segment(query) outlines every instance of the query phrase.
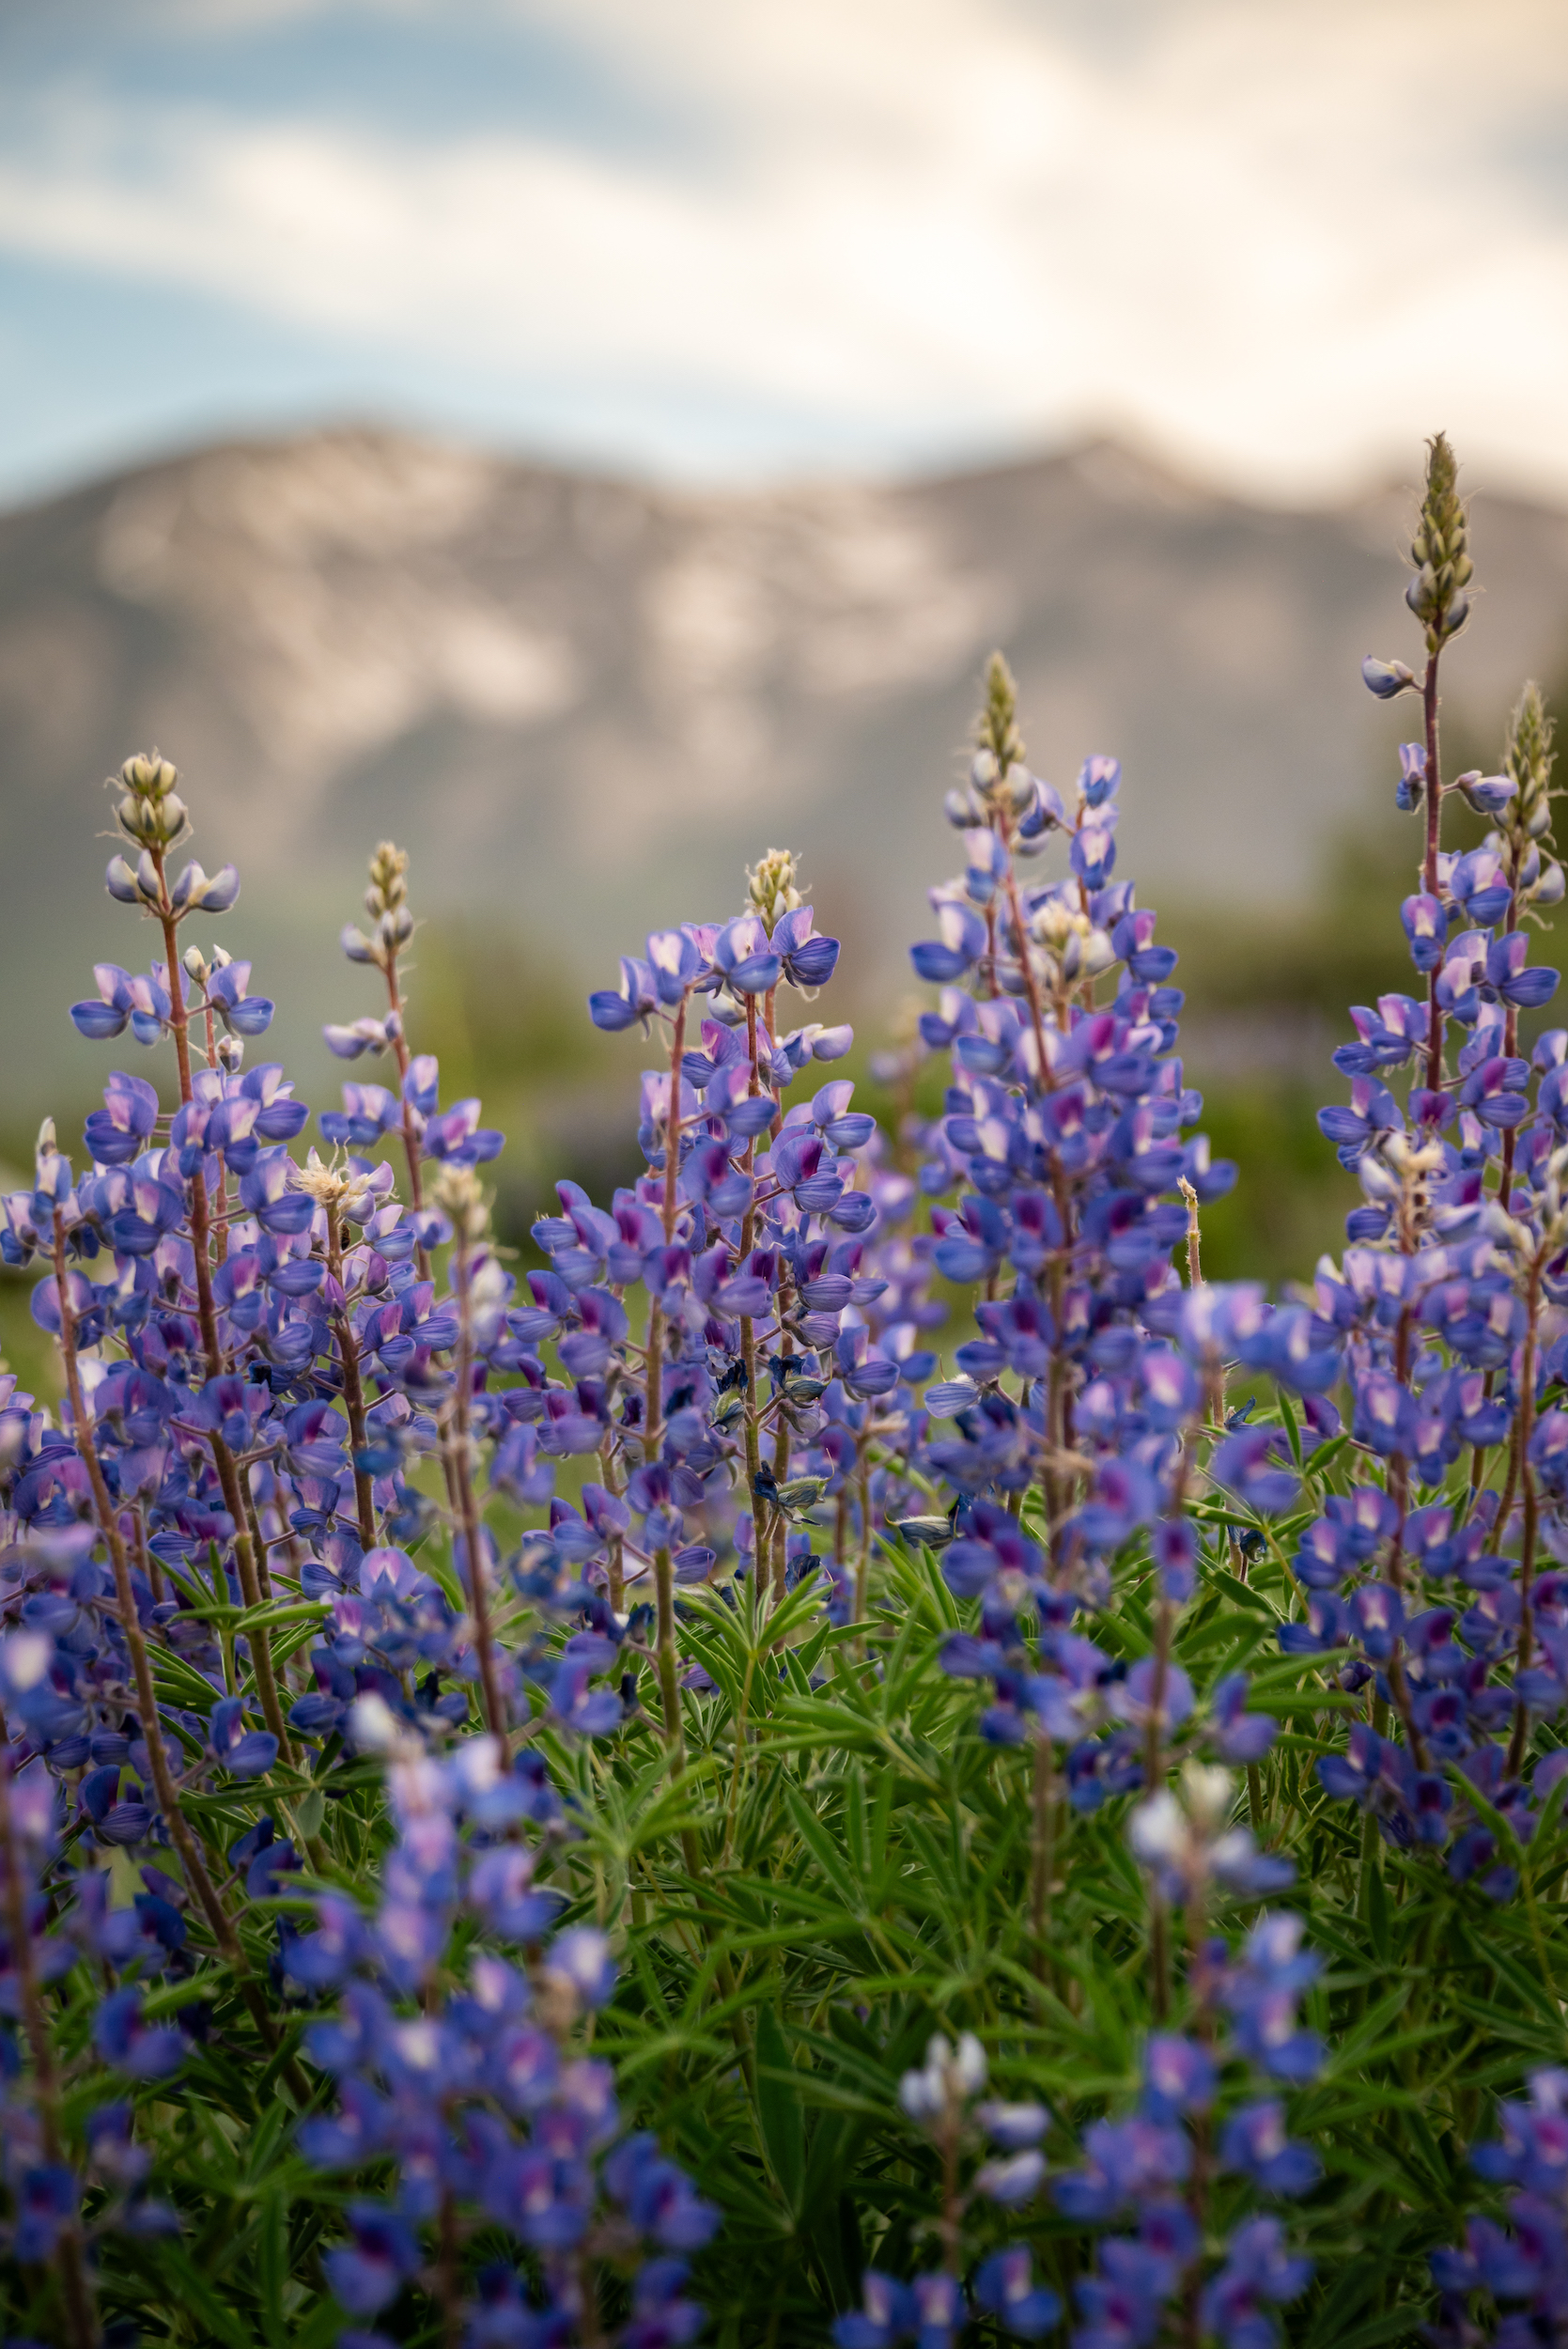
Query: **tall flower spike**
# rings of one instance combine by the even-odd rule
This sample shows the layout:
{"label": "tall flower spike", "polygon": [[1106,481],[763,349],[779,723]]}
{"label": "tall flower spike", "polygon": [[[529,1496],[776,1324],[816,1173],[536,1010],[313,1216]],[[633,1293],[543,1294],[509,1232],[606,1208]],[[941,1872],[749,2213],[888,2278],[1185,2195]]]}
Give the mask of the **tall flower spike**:
{"label": "tall flower spike", "polygon": [[388,841],[382,841],[370,859],[365,905],[375,928],[369,936],[353,925],[346,926],[340,941],[349,959],[370,963],[384,971],[413,934],[414,922],[407,901],[408,853]]}
{"label": "tall flower spike", "polygon": [[1498,854],[1523,910],[1525,907],[1548,908],[1562,902],[1565,883],[1562,866],[1552,858],[1552,799],[1560,795],[1552,789],[1555,728],[1538,686],[1528,683],[1511,720],[1504,758],[1504,776],[1513,788],[1497,828],[1485,845]]}

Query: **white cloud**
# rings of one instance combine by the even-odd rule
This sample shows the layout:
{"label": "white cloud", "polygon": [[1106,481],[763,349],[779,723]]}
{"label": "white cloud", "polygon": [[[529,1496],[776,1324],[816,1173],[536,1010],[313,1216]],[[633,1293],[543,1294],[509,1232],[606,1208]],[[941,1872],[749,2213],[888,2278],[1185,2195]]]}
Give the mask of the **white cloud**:
{"label": "white cloud", "polygon": [[0,166],[0,243],[209,291],[337,337],[424,354],[432,384],[479,367],[531,392],[531,412],[613,414],[625,457],[699,473],[713,461],[699,421],[720,410],[756,418],[746,444],[784,463],[1024,442],[1110,417],[1243,481],[1288,494],[1331,487],[1444,423],[1482,467],[1568,490],[1568,202],[1552,207],[1522,163],[1522,115],[1547,124],[1568,92],[1558,0],[1496,0],[1484,13],[1444,0],[1272,0],[1148,8],[1119,39],[1077,38],[1056,12],[988,0],[518,0],[519,18],[598,49],[608,71],[697,116],[707,134],[675,154],[520,133],[411,143],[355,127],[184,108],[129,119],[78,96],[40,108]]}

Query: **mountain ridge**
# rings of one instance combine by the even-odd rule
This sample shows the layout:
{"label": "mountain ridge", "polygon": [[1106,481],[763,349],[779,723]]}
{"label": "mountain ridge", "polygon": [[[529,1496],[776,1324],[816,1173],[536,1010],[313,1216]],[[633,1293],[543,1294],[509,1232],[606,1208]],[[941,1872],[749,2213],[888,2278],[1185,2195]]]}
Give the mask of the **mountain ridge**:
{"label": "mountain ridge", "polygon": [[[955,862],[939,804],[959,764],[984,656],[999,643],[1017,674],[1032,764],[1064,784],[1094,750],[1124,757],[1123,863],[1152,896],[1290,910],[1315,888],[1327,842],[1387,806],[1403,712],[1373,704],[1356,675],[1363,652],[1409,653],[1400,544],[1413,493],[1389,486],[1337,507],[1259,507],[1108,438],[1044,457],[887,483],[827,482],[745,492],[654,489],[365,427],[225,443],[144,464],[0,516],[0,804],[35,876],[0,940],[0,981],[47,1016],[45,987],[83,993],[91,960],[137,953],[99,894],[100,778],[152,739],[186,772],[204,862],[238,861],[248,891],[230,926],[318,976],[374,840],[392,834],[411,849],[417,899],[431,912],[517,926],[572,979],[605,971],[654,924],[729,910],[743,863],[774,841],[795,846],[871,993],[903,978],[902,941],[920,932],[924,888]],[[1568,641],[1568,513],[1484,490],[1472,503],[1478,614],[1446,663],[1455,713],[1493,730],[1526,673],[1555,670]]]}

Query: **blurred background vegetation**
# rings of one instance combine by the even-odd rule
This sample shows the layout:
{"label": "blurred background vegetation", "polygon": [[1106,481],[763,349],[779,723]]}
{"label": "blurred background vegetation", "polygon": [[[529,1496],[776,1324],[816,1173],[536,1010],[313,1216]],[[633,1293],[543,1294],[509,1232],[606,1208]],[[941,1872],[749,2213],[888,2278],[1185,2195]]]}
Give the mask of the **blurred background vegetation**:
{"label": "blurred background vegetation", "polygon": [[[1420,992],[1398,919],[1398,903],[1413,887],[1421,845],[1419,819],[1396,813],[1387,773],[1374,792],[1385,813],[1336,845],[1315,899],[1297,916],[1162,900],[1156,878],[1144,877],[1140,899],[1160,907],[1160,938],[1179,949],[1187,1077],[1203,1090],[1213,1155],[1236,1160],[1242,1176],[1231,1197],[1203,1212],[1203,1264],[1208,1277],[1309,1281],[1319,1254],[1343,1246],[1343,1216],[1360,1195],[1316,1128],[1317,1106],[1345,1094],[1329,1054],[1351,1034],[1346,1008],[1389,991]],[[562,1175],[580,1181],[598,1199],[641,1171],[635,1138],[637,1079],[646,1052],[641,1036],[606,1036],[590,1026],[581,992],[515,930],[496,918],[463,924],[433,922],[420,928],[409,971],[415,1048],[441,1055],[444,1100],[477,1093],[508,1143],[493,1172],[499,1231],[531,1263],[528,1229]],[[884,1003],[856,1000],[835,980],[833,1015],[855,1021],[857,1044],[843,1070],[891,1129],[900,1106],[868,1073],[871,1060],[930,992]],[[31,1275],[0,1274],[0,1353],[40,1397],[57,1392],[51,1347],[30,1320]],[[1487,728],[1462,715],[1445,724],[1444,771],[1495,770],[1500,762],[1504,719]],[[80,1121],[97,1097],[84,1066],[58,1115],[62,1143],[81,1159]],[[32,1134],[0,1129],[0,1172],[12,1189],[31,1163]],[[1456,799],[1445,808],[1445,846],[1474,846],[1485,829]],[[298,1089],[316,1108],[334,1101],[342,1066],[324,1063]],[[934,1057],[924,1066],[915,1098],[927,1113],[939,1109],[946,1062]],[[1559,937],[1543,930],[1535,958],[1560,960],[1568,946],[1568,919],[1559,914]],[[1568,1019],[1568,1006],[1555,1003],[1525,1023],[1525,1035]],[[387,1066],[361,1061],[351,1073],[384,1080]],[[1568,663],[1550,705],[1568,707]],[[1413,698],[1398,706],[1413,734],[1420,709]]]}

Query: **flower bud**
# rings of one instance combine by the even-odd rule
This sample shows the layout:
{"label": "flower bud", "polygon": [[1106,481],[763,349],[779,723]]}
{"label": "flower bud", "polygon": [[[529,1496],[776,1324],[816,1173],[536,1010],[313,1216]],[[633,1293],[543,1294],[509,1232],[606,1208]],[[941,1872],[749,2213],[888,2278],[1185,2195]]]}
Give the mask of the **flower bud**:
{"label": "flower bud", "polygon": [[182,870],[175,881],[170,892],[170,902],[177,912],[183,912],[202,904],[209,879],[199,863],[193,862]]}
{"label": "flower bud", "polygon": [[[995,788],[998,777],[1005,779],[1009,769],[1024,760],[1024,742],[1017,723],[1017,688],[1006,661],[999,650],[992,654],[987,669],[985,704],[975,727],[978,751],[973,775],[978,787],[988,791]],[[981,759],[988,754],[990,766],[985,784],[980,783]]]}
{"label": "flower bud", "polygon": [[1394,1204],[1399,1199],[1401,1187],[1392,1174],[1369,1150],[1358,1161],[1357,1172],[1362,1190],[1368,1200],[1376,1205]]}
{"label": "flower bud", "polygon": [[1183,1765],[1180,1776],[1181,1792],[1189,1816],[1201,1833],[1213,1837],[1228,1821],[1234,1797],[1234,1784],[1231,1773],[1223,1767],[1188,1760]]}
{"label": "flower bud", "polygon": [[1516,787],[1516,799],[1510,812],[1510,829],[1516,836],[1549,841],[1551,831],[1551,779],[1554,761],[1554,728],[1538,688],[1529,682],[1513,714],[1504,753],[1504,770]]}
{"label": "flower bud", "polygon": [[409,856],[393,843],[384,841],[380,844],[369,861],[369,885],[365,894],[366,910],[373,919],[379,919],[383,913],[403,904],[407,895],[406,876]]}
{"label": "flower bud", "polygon": [[797,861],[792,851],[769,848],[755,867],[745,868],[749,900],[769,937],[780,920],[803,903],[798,884]]}
{"label": "flower bud", "polygon": [[1010,812],[1016,817],[1021,816],[1033,806],[1036,796],[1035,780],[1021,762],[1015,762],[1008,770],[1003,781]]}
{"label": "flower bud", "polygon": [[178,780],[178,770],[154,749],[150,754],[134,755],[122,764],[120,780],[127,792],[140,798],[157,801],[169,797]]}
{"label": "flower bud", "polygon": [[1457,633],[1467,620],[1470,602],[1466,589],[1474,570],[1467,554],[1466,516],[1457,490],[1457,464],[1445,434],[1437,433],[1429,443],[1425,486],[1419,524],[1411,543],[1411,555],[1418,568],[1406,589],[1406,603],[1423,624],[1429,654],[1435,654],[1445,640]]}
{"label": "flower bud", "polygon": [[1410,812],[1421,807],[1424,797],[1426,771],[1426,754],[1424,745],[1419,742],[1409,742],[1401,745],[1399,751],[1401,776],[1396,791],[1396,804],[1402,812]]}
{"label": "flower bud", "polygon": [[443,1163],[430,1193],[433,1206],[450,1221],[455,1233],[459,1233],[470,1244],[484,1238],[489,1227],[489,1208],[477,1176],[473,1169],[451,1161]]}
{"label": "flower bud", "polygon": [[1362,661],[1362,680],[1376,697],[1387,700],[1416,687],[1417,681],[1411,670],[1403,661],[1386,662],[1368,655]]}
{"label": "flower bud", "polygon": [[367,1051],[377,1054],[385,1050],[390,1040],[387,1020],[367,1017],[349,1025],[329,1023],[322,1028],[322,1035],[330,1051],[339,1058],[353,1059]]}
{"label": "flower bud", "polygon": [[959,2034],[953,2069],[954,2083],[961,2094],[971,2097],[986,2085],[987,2064],[982,2043],[973,2032],[966,2031]]}
{"label": "flower bud", "polygon": [[216,875],[202,878],[198,895],[194,893],[192,902],[209,912],[219,913],[229,910],[239,896],[241,885],[238,870],[231,863],[222,867]]}
{"label": "flower bud", "polygon": [[1514,780],[1505,774],[1487,776],[1473,769],[1456,778],[1452,787],[1460,791],[1471,808],[1478,814],[1493,817],[1501,812],[1515,793],[1516,786]]}
{"label": "flower bud", "polygon": [[353,924],[345,925],[340,934],[340,946],[347,958],[355,963],[380,964],[381,958],[379,947],[374,943]]}
{"label": "flower bud", "polygon": [[1127,1839],[1135,1858],[1144,1866],[1157,1867],[1172,1863],[1187,1846],[1187,1832],[1180,1808],[1169,1789],[1162,1789],[1138,1804],[1131,1812],[1127,1828]]}
{"label": "flower bud", "polygon": [[349,1737],[355,1751],[384,1756],[392,1754],[403,1741],[403,1734],[396,1717],[383,1698],[373,1693],[358,1696],[351,1706],[349,1722]]}

